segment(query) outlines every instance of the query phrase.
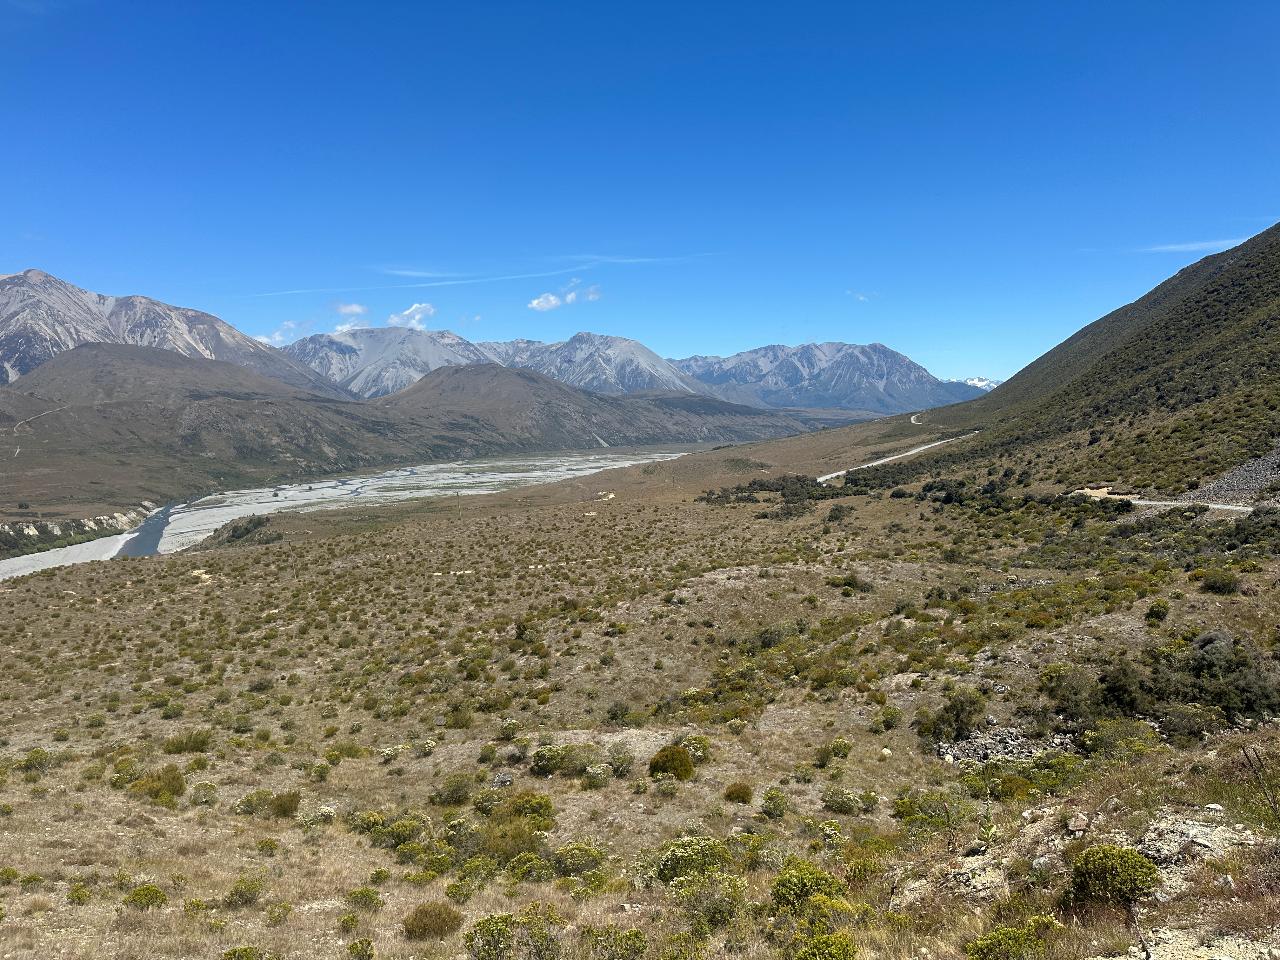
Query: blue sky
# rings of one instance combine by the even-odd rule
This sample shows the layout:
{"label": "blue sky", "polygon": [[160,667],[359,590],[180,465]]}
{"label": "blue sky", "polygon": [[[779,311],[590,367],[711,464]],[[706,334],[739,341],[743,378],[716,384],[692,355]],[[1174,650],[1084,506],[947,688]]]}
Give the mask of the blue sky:
{"label": "blue sky", "polygon": [[1139,295],[1183,265],[1280,220],[1280,76],[1274,68],[1280,9],[1276,3],[618,3],[102,3],[89,0],[0,0],[5,27],[0,273],[35,266],[102,293],[141,293],[216,313],[252,334],[286,340],[346,323],[383,324],[394,315],[476,339],[559,338],[581,329],[632,336],[668,356],[732,352],[771,342],[884,341],[943,376],[1008,375],[1081,326]]}

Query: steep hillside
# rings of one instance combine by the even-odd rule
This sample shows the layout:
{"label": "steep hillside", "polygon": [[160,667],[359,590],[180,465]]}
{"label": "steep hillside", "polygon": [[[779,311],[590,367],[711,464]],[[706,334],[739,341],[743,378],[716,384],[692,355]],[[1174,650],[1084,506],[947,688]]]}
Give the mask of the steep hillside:
{"label": "steep hillside", "polygon": [[350,396],[334,384],[275,349],[250,338],[218,318],[199,311],[169,305],[141,296],[114,297],[87,291],[36,269],[0,277],[0,384],[11,383],[63,351],[88,343],[103,343],[149,347],[172,351],[185,356],[227,361],[291,385],[334,397]]}
{"label": "steep hillside", "polygon": [[979,396],[983,390],[965,383],[940,381],[907,357],[879,343],[864,346],[839,343],[825,343],[796,346],[772,345],[726,357],[696,356],[673,362],[679,369],[701,383],[705,391],[730,400],[759,406],[867,409],[886,414],[920,410],[963,401]]}
{"label": "steep hillside", "polygon": [[1280,438],[1280,233],[1279,224],[1235,248],[1187,267],[1140,299],[1092,323],[991,392],[971,402],[928,413],[923,419],[926,428],[951,434],[979,430],[978,436],[878,470],[889,481],[995,462],[1029,481],[1064,486],[1103,483],[1168,494],[1183,493],[1243,462],[1269,452]]}

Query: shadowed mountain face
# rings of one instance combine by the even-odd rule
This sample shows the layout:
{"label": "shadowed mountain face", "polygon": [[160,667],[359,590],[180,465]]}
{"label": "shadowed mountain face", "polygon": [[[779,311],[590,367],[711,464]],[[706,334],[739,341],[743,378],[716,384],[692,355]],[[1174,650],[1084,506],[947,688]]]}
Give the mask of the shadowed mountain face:
{"label": "shadowed mountain face", "polygon": [[745,408],[709,398],[688,396],[607,397],[572,388],[531,371],[509,369],[490,364],[442,368],[401,393],[376,402],[337,399],[292,387],[233,364],[187,357],[173,351],[89,343],[61,353],[0,392],[0,433],[7,441],[0,455],[0,489],[41,509],[75,513],[74,503],[130,507],[145,499],[159,502],[203,491],[241,487],[290,478],[363,470],[379,466],[515,452],[534,452],[664,443],[734,442],[778,437],[810,429],[813,423],[790,414]]}
{"label": "shadowed mountain face", "polygon": [[750,408],[709,398],[681,394],[621,397],[596,394],[576,389],[533,371],[492,365],[440,368],[406,390],[382,401],[382,406],[405,415],[434,413],[445,417],[449,428],[481,437],[501,435],[510,444],[527,445],[527,449],[652,444],[678,439],[689,442],[730,442],[781,436],[805,431],[807,424],[793,415]]}
{"label": "shadowed mountain face", "polygon": [[343,389],[278,350],[252,339],[218,318],[199,311],[169,305],[141,296],[114,297],[87,291],[37,270],[28,270],[22,273],[0,277],[0,384],[11,383],[62,352],[88,342],[150,347],[172,351],[185,356],[227,361],[289,384],[333,397],[349,396]]}

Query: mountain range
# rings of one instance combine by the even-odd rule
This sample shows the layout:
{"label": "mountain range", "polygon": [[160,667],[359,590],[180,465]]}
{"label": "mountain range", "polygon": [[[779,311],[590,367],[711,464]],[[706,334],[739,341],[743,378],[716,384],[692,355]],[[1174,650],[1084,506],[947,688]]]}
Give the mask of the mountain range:
{"label": "mountain range", "polygon": [[341,397],[352,396],[308,366],[242,333],[221,319],[200,311],[168,305],[142,296],[114,297],[88,291],[35,269],[0,277],[0,384],[12,383],[63,351],[88,342],[150,347],[168,350],[190,357],[227,361],[287,384],[328,396]]}
{"label": "mountain range", "polygon": [[905,356],[879,343],[863,346],[840,343],[807,344],[796,347],[773,345],[723,358],[704,356],[667,360],[634,339],[581,332],[562,342],[550,343],[528,340],[472,343],[451,332],[384,327],[308,336],[284,348],[283,352],[344,387],[366,397],[378,397],[404,389],[426,373],[444,366],[490,362],[533,370],[578,388],[611,395],[663,392],[699,394],[766,409],[840,409],[880,415],[931,408],[981,396],[987,382],[941,381]]}
{"label": "mountain range", "polygon": [[767,409],[834,409],[872,416],[925,409],[970,399],[988,389],[986,381],[941,381],[915,362],[883,345],[807,344],[795,347],[773,345],[725,357],[664,358],[636,340],[581,331],[564,342],[546,343],[528,339],[474,343],[452,332],[389,326],[306,336],[281,350],[249,337],[216,316],[139,296],[114,297],[87,291],[36,269],[0,277],[0,384],[13,382],[60,352],[86,342],[166,348],[186,356],[232,362],[293,386],[336,398],[377,398],[402,390],[439,367],[491,363],[533,370],[577,388],[608,395],[666,392],[700,394]]}

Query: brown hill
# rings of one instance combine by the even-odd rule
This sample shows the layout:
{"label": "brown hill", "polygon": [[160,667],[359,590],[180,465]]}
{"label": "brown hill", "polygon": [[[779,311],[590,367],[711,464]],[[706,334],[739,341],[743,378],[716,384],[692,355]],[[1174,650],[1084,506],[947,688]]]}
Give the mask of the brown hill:
{"label": "brown hill", "polygon": [[495,454],[667,443],[733,442],[781,436],[808,429],[808,422],[785,413],[760,411],[699,397],[613,398],[588,393],[528,371],[486,365],[441,369],[402,393],[375,403],[334,399],[284,384],[234,364],[188,357],[172,351],[105,344],[88,344],[63,352],[8,387],[0,388],[0,436],[9,441],[0,453],[0,487],[8,494],[0,512],[14,513],[18,501],[55,516],[75,516],[134,506],[144,499],[161,502],[201,492],[394,465]]}

